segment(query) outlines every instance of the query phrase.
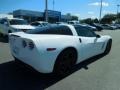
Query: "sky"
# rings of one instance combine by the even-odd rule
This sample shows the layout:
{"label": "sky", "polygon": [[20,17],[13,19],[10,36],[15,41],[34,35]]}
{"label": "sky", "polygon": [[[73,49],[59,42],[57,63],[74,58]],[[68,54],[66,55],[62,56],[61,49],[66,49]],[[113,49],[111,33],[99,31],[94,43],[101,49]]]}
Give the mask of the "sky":
{"label": "sky", "polygon": [[[88,18],[97,18],[99,17],[100,7],[100,0],[54,0],[54,10],[59,11],[63,12],[61,13],[63,14],[70,13],[77,16],[81,19]],[[21,9],[28,10],[41,11],[42,13],[45,9],[45,0],[0,0],[0,13],[7,13],[11,12],[15,10]],[[116,13],[117,11],[117,4],[120,4],[120,0],[103,0],[102,6],[103,4],[102,16],[103,16],[108,13]],[[48,0],[48,8],[49,10],[53,10],[53,0]]]}

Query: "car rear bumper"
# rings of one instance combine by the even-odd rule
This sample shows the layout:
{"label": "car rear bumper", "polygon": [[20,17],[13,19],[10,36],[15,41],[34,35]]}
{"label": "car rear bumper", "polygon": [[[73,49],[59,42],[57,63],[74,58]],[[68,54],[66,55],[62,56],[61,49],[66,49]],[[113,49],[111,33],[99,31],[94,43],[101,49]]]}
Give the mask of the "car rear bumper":
{"label": "car rear bumper", "polygon": [[37,52],[35,56],[35,53],[34,55],[30,55],[29,57],[24,55],[22,56],[17,55],[12,51],[13,56],[17,58],[17,60],[18,60],[28,65],[37,71],[41,73],[49,73],[53,72],[55,60],[55,57],[51,55],[52,56],[48,55],[49,56],[43,55],[39,55],[39,57]]}

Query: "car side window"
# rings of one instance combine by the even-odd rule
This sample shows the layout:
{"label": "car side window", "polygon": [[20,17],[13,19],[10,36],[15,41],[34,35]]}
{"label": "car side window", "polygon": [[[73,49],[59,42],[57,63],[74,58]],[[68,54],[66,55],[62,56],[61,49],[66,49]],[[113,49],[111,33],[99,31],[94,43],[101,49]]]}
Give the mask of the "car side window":
{"label": "car side window", "polygon": [[96,35],[90,28],[86,27],[75,27],[75,28],[77,32],[78,36],[91,37],[96,37]]}

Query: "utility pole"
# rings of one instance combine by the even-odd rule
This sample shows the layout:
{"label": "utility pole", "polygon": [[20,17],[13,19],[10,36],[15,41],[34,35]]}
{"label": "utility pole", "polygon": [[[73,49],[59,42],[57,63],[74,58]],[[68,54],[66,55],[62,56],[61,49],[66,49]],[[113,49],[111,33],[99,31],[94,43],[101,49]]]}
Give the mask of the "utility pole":
{"label": "utility pole", "polygon": [[120,5],[118,3],[117,8],[117,19],[119,19],[119,14],[118,16],[119,12],[119,9]]}
{"label": "utility pole", "polygon": [[48,0],[45,0],[45,21],[48,22]]}
{"label": "utility pole", "polygon": [[101,0],[100,3],[101,1],[100,6],[100,14],[99,19],[99,23],[101,23],[101,19],[102,13],[102,8],[103,6],[102,5],[103,1]]}
{"label": "utility pole", "polygon": [[53,11],[54,9],[55,1],[53,0]]}

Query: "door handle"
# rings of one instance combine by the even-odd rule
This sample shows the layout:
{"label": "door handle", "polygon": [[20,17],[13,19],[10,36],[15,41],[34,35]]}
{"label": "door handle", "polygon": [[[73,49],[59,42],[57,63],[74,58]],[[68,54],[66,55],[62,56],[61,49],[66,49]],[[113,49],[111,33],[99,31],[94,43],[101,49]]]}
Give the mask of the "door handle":
{"label": "door handle", "polygon": [[79,38],[80,44],[82,42],[81,38]]}

